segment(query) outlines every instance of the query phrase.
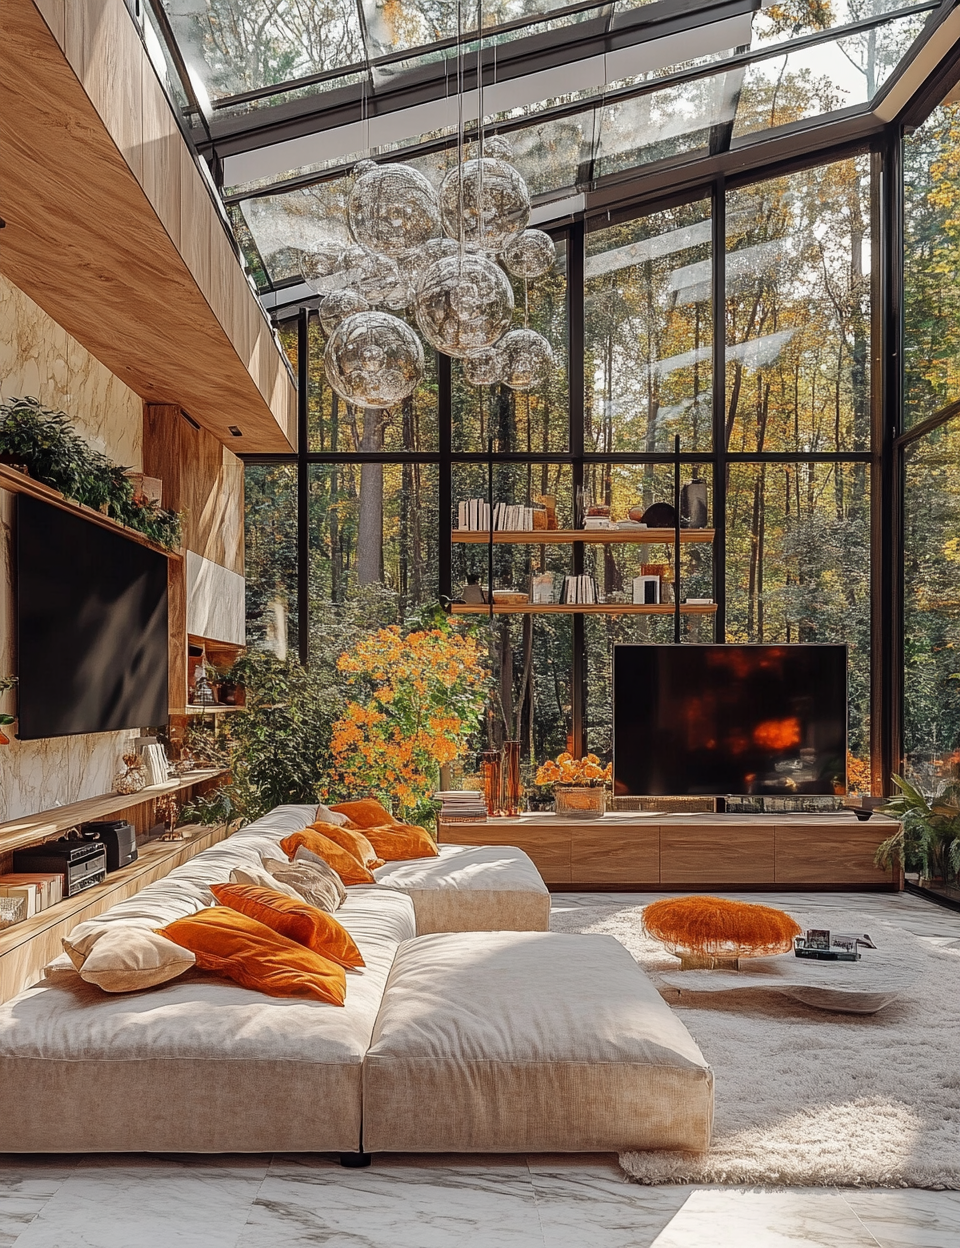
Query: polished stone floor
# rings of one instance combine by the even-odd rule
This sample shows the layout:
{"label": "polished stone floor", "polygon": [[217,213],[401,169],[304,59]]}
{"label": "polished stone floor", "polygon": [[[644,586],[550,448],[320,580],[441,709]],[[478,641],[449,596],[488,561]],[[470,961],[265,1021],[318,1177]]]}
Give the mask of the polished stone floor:
{"label": "polished stone floor", "polygon": [[[379,1159],[368,1170],[345,1171],[330,1158],[296,1155],[267,1157],[0,1157],[0,1248],[364,1248],[878,1248],[958,1248],[960,1244],[960,1193],[911,1190],[643,1187],[625,1182],[613,1156],[431,1157],[408,1156]],[[960,948],[960,916],[909,895],[755,894],[750,899],[811,910],[847,902],[859,912],[901,925],[923,939]],[[557,894],[555,908],[644,903],[654,896],[629,894]]]}

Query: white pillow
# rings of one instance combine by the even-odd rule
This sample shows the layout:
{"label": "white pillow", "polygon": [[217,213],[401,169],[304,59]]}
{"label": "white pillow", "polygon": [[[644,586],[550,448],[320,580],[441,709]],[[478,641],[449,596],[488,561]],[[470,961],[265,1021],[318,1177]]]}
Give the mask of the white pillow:
{"label": "white pillow", "polygon": [[317,805],[316,822],[326,822],[337,826],[341,826],[349,822],[348,816],[334,811],[322,803]]}
{"label": "white pillow", "polygon": [[293,889],[277,879],[262,865],[249,863],[231,870],[230,883],[258,886],[272,889],[299,901],[301,896]]}
{"label": "white pillow", "polygon": [[108,992],[125,992],[142,990],[168,981],[182,974],[196,964],[194,953],[146,928],[117,924],[104,924],[77,937],[72,933],[61,941],[65,950],[84,980]]}

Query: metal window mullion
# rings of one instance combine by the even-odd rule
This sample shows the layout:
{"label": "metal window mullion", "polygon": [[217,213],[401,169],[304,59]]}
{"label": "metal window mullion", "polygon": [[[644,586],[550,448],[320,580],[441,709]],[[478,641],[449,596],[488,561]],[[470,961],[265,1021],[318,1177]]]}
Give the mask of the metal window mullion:
{"label": "metal window mullion", "polygon": [[725,181],[721,175],[713,184],[711,218],[713,284],[712,289],[713,332],[712,379],[713,453],[713,517],[715,533],[713,553],[713,594],[717,609],[714,619],[714,641],[720,644],[726,642],[726,535],[727,451],[725,429],[726,393],[726,337],[725,314],[726,238]]}
{"label": "metal window mullion", "polygon": [[309,436],[309,312],[304,307],[298,314],[297,333],[297,425],[298,431],[297,454],[297,594],[298,650],[300,663],[306,667],[309,663],[309,629],[310,621],[309,598],[309,474],[307,452]]}

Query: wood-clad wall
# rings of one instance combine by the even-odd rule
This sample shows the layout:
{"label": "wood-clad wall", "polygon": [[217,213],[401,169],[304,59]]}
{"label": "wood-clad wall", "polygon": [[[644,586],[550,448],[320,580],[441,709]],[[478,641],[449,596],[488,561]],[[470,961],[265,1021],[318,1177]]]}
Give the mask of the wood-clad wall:
{"label": "wood-clad wall", "polygon": [[149,403],[177,403],[228,446],[231,424],[242,429],[244,451],[284,452],[296,443],[295,387],[274,336],[238,260],[208,188],[185,143],[123,0],[6,0],[0,48],[0,112],[10,123],[0,128],[0,161],[7,185],[0,269],[107,367]]}

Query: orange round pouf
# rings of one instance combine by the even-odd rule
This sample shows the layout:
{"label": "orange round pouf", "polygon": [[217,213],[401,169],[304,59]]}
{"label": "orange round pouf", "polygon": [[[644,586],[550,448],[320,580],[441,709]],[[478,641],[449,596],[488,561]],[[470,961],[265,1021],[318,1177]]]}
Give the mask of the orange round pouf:
{"label": "orange round pouf", "polygon": [[768,956],[791,951],[795,935],[801,934],[801,928],[788,914],[770,907],[709,896],[692,896],[684,898],[663,900],[649,905],[643,911],[643,927],[648,934],[664,943],[668,950],[681,958],[681,967],[687,969],[735,965],[738,958]]}

